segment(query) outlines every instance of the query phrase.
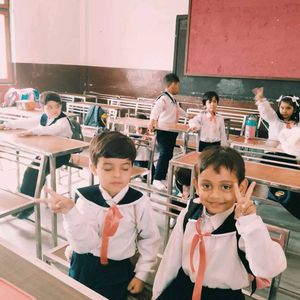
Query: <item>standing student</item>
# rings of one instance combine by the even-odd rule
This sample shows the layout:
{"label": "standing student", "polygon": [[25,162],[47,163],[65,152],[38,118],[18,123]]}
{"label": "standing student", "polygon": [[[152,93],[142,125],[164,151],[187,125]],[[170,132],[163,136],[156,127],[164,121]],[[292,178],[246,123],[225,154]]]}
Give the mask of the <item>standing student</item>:
{"label": "standing student", "polygon": [[[299,115],[300,111],[299,108],[300,102],[299,97],[293,96],[282,96],[277,100],[278,104],[276,112],[271,106],[264,96],[262,87],[253,89],[253,91],[260,115],[269,124],[268,135],[269,139],[279,141],[281,135],[281,141],[283,136],[291,136],[294,128],[299,128]],[[274,201],[278,202],[297,218],[300,219],[300,207],[299,203],[300,199],[300,194],[295,192],[283,190],[284,189],[278,188],[270,187],[268,193],[268,198]],[[262,156],[265,160],[263,163],[282,166],[281,162],[296,164],[296,156],[290,154],[279,152],[269,153],[277,157],[270,162],[266,161],[270,159],[268,155]],[[300,169],[296,166],[286,166],[289,168]]]}
{"label": "standing student", "polygon": [[217,93],[213,91],[209,91],[203,94],[202,103],[206,110],[202,111],[189,121],[189,131],[200,131],[199,136],[199,142],[198,151],[203,151],[206,147],[216,145],[227,146],[227,139],[225,129],[225,125],[223,116],[219,115],[216,111],[217,111],[217,106],[219,102],[219,97]]}
{"label": "standing student", "polygon": [[[41,117],[15,120],[8,121],[0,125],[0,129],[28,129],[25,131],[20,133],[19,136],[25,137],[35,135],[46,135],[59,136],[67,138],[72,138],[72,132],[70,120],[67,117],[62,111],[62,101],[58,93],[48,91],[41,94],[40,99],[40,103],[42,104],[44,112]],[[22,183],[20,188],[20,192],[29,196],[34,197],[39,170],[28,167],[24,174]],[[56,157],[56,169],[67,163],[70,159],[70,154]],[[29,217],[33,212],[35,208],[31,207],[18,213],[16,216],[22,219]],[[49,161],[46,167],[46,177],[50,172]],[[32,165],[39,166],[39,162],[32,162]],[[40,160],[40,157],[36,157],[36,160]],[[44,183],[45,178],[42,178]]]}
{"label": "standing student", "polygon": [[[245,167],[243,159],[237,151],[233,149],[219,146],[214,146],[204,150],[201,155],[198,180],[194,180],[198,187],[199,198],[190,202],[188,209],[181,212],[166,248],[154,282],[153,293],[153,299],[184,300],[222,300],[226,299],[235,300],[240,300],[244,299],[241,289],[251,285],[248,272],[263,278],[271,278],[276,276],[286,268],[286,259],[282,247],[276,242],[272,241],[266,226],[260,216],[256,215],[256,208],[251,199],[255,182],[247,189],[248,182],[245,178]],[[246,270],[246,264],[249,264],[249,271]]]}
{"label": "standing student", "polygon": [[[164,92],[160,95],[159,95],[151,112],[149,126],[149,131],[154,131],[158,125],[163,124],[173,123],[177,123],[180,116],[185,116],[185,111],[180,107],[178,102],[175,100],[174,96],[179,93],[180,87],[180,83],[179,79],[177,75],[173,73],[170,73],[164,76],[164,83],[166,87]],[[162,190],[166,190],[167,183],[166,178],[169,162],[173,156],[173,151],[175,146],[178,133],[169,131],[157,130],[157,142],[158,146],[159,156],[155,171],[153,184],[157,189]]]}
{"label": "standing student", "polygon": [[[68,241],[73,251],[69,275],[90,288],[111,300],[126,300],[128,291],[132,293],[138,293],[142,291],[144,284],[156,263],[156,257],[159,247],[160,236],[152,214],[153,212],[148,197],[128,185],[130,180],[133,163],[136,155],[136,149],[130,138],[118,132],[105,132],[92,138],[90,146],[90,168],[94,175],[98,176],[100,184],[81,188],[77,190],[78,199],[76,204],[70,199],[49,191],[51,197],[49,201],[54,212],[63,214],[63,224]],[[133,271],[130,260],[135,254],[137,249],[139,253],[139,257]]]}

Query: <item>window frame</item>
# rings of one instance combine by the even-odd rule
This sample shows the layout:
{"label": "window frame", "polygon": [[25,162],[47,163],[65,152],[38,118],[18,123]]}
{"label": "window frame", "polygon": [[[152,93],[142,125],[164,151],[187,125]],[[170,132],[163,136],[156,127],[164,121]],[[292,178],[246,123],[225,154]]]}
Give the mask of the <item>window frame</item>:
{"label": "window frame", "polygon": [[4,15],[4,28],[5,36],[6,56],[6,60],[7,74],[6,78],[0,78],[0,84],[6,84],[13,83],[14,81],[14,66],[12,62],[11,42],[10,31],[10,25],[9,4],[9,0],[4,0],[4,3],[0,4],[0,15]]}

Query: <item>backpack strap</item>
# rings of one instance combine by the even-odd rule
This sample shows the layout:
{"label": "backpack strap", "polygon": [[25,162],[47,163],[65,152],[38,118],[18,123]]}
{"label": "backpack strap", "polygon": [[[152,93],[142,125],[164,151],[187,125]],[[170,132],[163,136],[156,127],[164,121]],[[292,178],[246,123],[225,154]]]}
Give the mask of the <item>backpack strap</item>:
{"label": "backpack strap", "polygon": [[156,101],[160,99],[162,96],[166,96],[171,99],[172,103],[176,104],[176,100],[173,98],[171,96],[168,92],[163,92],[157,97]]}
{"label": "backpack strap", "polygon": [[[42,126],[46,126],[47,124],[48,118],[47,114],[43,113],[40,120],[40,125]],[[49,126],[54,124],[55,122],[56,124],[56,121],[62,118],[68,117],[62,112],[61,112],[59,116],[54,119],[49,125]]]}

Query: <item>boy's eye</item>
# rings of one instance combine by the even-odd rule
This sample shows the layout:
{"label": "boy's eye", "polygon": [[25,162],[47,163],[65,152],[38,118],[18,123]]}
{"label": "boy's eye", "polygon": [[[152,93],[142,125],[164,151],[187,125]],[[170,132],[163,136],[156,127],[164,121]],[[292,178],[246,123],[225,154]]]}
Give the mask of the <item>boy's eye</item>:
{"label": "boy's eye", "polygon": [[124,171],[128,171],[129,169],[129,167],[125,167],[121,169]]}
{"label": "boy's eye", "polygon": [[104,168],[104,171],[111,171],[113,169],[109,168]]}
{"label": "boy's eye", "polygon": [[231,190],[232,186],[230,185],[223,185],[222,188],[223,190],[227,191]]}
{"label": "boy's eye", "polygon": [[204,190],[209,190],[211,186],[209,185],[211,184],[201,184],[201,188]]}

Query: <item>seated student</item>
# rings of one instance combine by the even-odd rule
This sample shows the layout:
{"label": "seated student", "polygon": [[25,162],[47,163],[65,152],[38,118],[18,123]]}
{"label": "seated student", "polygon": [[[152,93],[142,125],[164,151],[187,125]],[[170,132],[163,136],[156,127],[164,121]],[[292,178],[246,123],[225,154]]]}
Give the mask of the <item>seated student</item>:
{"label": "seated student", "polygon": [[[228,147],[214,146],[204,150],[201,155],[198,179],[194,181],[198,186],[199,197],[190,202],[189,207],[181,212],[166,248],[154,282],[153,293],[153,299],[188,300],[222,300],[226,299],[235,300],[245,299],[241,289],[250,285],[249,271],[257,277],[268,278],[274,277],[285,270],[287,264],[285,255],[281,246],[271,239],[267,228],[260,216],[256,215],[256,207],[250,199],[255,185],[254,181],[247,190],[248,183],[245,177],[245,167],[243,159],[237,151]],[[247,273],[247,263],[249,268]]]}
{"label": "seated student", "polygon": [[208,92],[204,93],[202,101],[203,105],[206,109],[198,114],[188,122],[190,132],[191,131],[196,131],[200,130],[199,137],[199,142],[198,151],[203,151],[206,147],[214,145],[218,145],[227,146],[227,135],[226,137],[224,118],[216,112],[219,101],[219,97],[217,93],[213,91]]}
{"label": "seated student", "polygon": [[[141,145],[142,141],[137,141],[136,145],[136,149],[137,153],[134,163],[135,166],[144,168],[148,168],[150,157],[150,150],[148,147]],[[149,134],[147,128],[137,127],[136,130],[136,135],[132,135],[138,138],[143,139],[146,141],[150,141],[153,139],[152,138]],[[151,177],[151,182],[153,181],[155,170],[154,164],[152,164]],[[147,119],[146,115],[142,114],[138,114],[137,117],[139,119],[143,119],[147,120]]]}
{"label": "seated student", "polygon": [[[28,129],[18,134],[22,137],[36,135],[51,135],[64,137],[68,138],[72,138],[72,131],[70,121],[62,111],[62,101],[58,93],[48,91],[41,94],[40,102],[43,106],[43,110],[44,112],[41,117],[33,118],[24,118],[16,120],[11,120],[0,125],[0,130],[7,129]],[[20,188],[20,192],[29,196],[34,197],[38,175],[38,170],[28,167],[24,174],[22,183]],[[69,155],[58,156],[56,159],[56,168],[60,167],[68,162],[71,156]],[[18,213],[16,216],[21,219],[29,217],[35,209],[31,207]],[[50,172],[49,162],[46,168],[46,177]],[[40,163],[32,162],[32,165],[36,166]],[[35,158],[38,160],[41,158],[37,157]],[[45,181],[45,177],[41,180]]]}
{"label": "seated student", "polygon": [[[105,132],[92,138],[90,146],[90,168],[94,175],[98,176],[100,184],[81,188],[77,190],[78,199],[75,206],[74,201],[47,189],[51,197],[49,201],[53,212],[63,214],[63,224],[68,242],[73,250],[69,275],[90,288],[111,300],[126,300],[128,291],[132,293],[138,293],[142,291],[144,284],[155,265],[160,242],[160,235],[153,216],[153,212],[148,198],[140,192],[128,186],[130,180],[133,163],[136,155],[136,149],[130,138],[118,132]],[[130,259],[136,252],[136,248],[140,255],[133,271]]]}

